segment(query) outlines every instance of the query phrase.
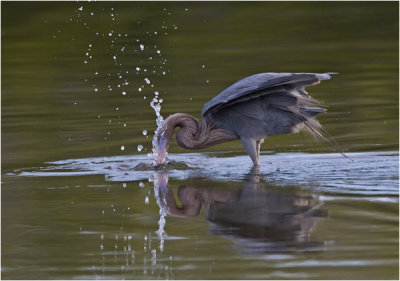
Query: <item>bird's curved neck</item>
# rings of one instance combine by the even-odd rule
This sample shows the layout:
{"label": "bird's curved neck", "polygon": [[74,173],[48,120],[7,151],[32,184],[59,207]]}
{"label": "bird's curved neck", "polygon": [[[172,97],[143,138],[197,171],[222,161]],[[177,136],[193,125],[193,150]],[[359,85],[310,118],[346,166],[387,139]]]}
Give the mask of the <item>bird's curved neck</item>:
{"label": "bird's curved neck", "polygon": [[169,141],[171,139],[173,134],[176,127],[180,127],[176,134],[176,138],[179,145],[187,149],[198,149],[205,148],[227,141],[237,139],[237,137],[231,133],[222,129],[218,128],[214,125],[209,122],[210,121],[205,120],[200,124],[198,120],[194,117],[188,114],[181,113],[177,113],[170,116],[166,119],[164,123],[166,127],[164,135]]}

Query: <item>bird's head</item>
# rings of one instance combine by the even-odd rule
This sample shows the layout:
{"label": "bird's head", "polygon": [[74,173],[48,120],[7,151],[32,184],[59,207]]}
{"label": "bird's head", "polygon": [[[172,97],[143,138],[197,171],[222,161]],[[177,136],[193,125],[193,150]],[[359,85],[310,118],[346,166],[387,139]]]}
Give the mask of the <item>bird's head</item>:
{"label": "bird's head", "polygon": [[174,133],[176,127],[182,128],[177,131],[177,143],[182,147],[187,149],[191,149],[198,148],[196,143],[193,138],[196,134],[199,128],[198,120],[193,117],[187,114],[181,113],[177,113],[170,116],[162,122],[161,126],[157,129],[156,134],[157,137],[155,145],[156,149],[155,153],[156,155],[154,164],[157,166],[164,163],[166,159],[167,151],[170,141]]}

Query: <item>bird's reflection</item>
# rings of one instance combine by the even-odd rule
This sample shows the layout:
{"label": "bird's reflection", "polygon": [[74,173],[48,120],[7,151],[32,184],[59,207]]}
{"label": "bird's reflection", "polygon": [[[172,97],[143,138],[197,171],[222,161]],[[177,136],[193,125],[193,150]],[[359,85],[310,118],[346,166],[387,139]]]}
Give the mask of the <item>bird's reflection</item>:
{"label": "bird's reflection", "polygon": [[206,218],[210,225],[210,232],[232,240],[241,251],[252,253],[258,252],[265,253],[301,251],[309,251],[317,249],[325,243],[311,240],[311,234],[319,217],[327,217],[327,211],[321,209],[322,202],[312,195],[275,188],[260,182],[260,174],[257,167],[253,167],[246,176],[244,187],[240,189],[230,188],[197,187],[190,185],[179,187],[177,191],[177,196],[181,204],[180,208],[177,204],[172,190],[164,179],[166,174],[158,173],[160,187],[161,207],[166,209],[169,215],[187,217],[199,215],[203,206]]}

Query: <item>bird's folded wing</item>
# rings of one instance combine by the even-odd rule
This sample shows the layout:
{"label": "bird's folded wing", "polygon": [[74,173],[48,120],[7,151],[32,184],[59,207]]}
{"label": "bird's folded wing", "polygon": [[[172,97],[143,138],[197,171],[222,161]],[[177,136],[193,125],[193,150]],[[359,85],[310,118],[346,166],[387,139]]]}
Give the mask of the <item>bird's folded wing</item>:
{"label": "bird's folded wing", "polygon": [[202,110],[202,115],[212,112],[239,102],[243,102],[254,98],[274,93],[284,91],[288,92],[292,91],[293,93],[308,97],[307,93],[304,89],[304,87],[317,84],[322,80],[330,79],[331,75],[336,73],[326,73],[322,74],[308,73],[259,73],[238,81],[223,91],[207,103]]}

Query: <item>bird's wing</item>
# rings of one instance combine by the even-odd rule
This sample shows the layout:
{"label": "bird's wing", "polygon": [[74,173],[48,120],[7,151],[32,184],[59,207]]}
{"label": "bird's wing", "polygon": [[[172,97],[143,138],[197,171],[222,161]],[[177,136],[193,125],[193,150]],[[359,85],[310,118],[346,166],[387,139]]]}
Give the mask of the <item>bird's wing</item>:
{"label": "bird's wing", "polygon": [[226,106],[252,99],[261,96],[277,92],[278,91],[290,91],[295,89],[297,93],[308,98],[308,93],[304,90],[304,87],[317,84],[322,80],[330,79],[331,75],[337,73],[326,73],[322,74],[310,73],[259,73],[238,81],[223,91],[207,103],[202,110],[202,117],[206,114],[220,109]]}

